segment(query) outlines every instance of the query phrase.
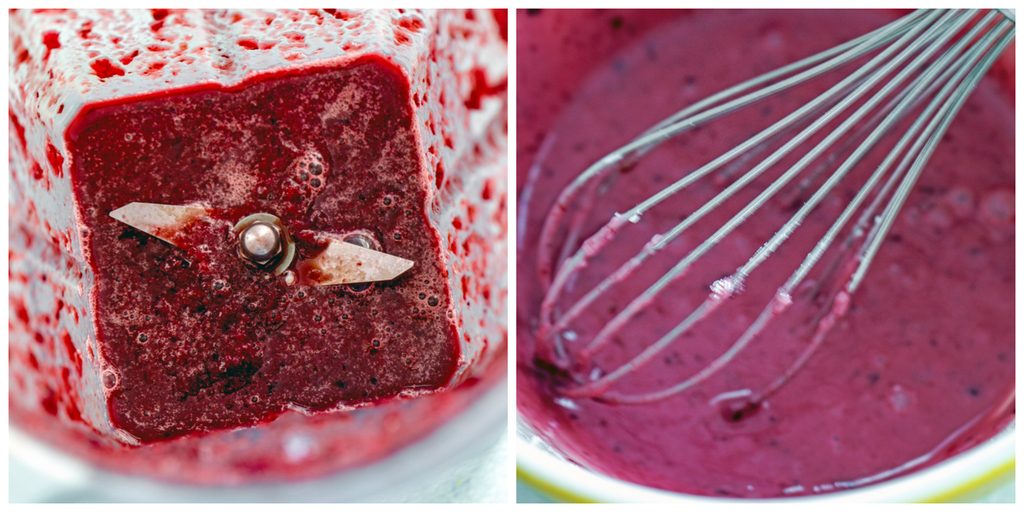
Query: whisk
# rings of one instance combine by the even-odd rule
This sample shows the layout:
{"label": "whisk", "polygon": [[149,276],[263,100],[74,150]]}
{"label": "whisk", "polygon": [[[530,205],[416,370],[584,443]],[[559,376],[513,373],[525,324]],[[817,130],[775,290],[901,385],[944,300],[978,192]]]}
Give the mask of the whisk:
{"label": "whisk", "polygon": [[[1002,10],[918,10],[865,35],[721,91],[674,114],[589,166],[561,191],[540,232],[538,259],[539,276],[546,288],[539,315],[538,349],[572,378],[561,394],[621,404],[647,403],[671,398],[709,379],[732,362],[776,318],[793,305],[793,295],[828,250],[835,248],[847,264],[832,265],[837,285],[829,289],[807,343],[788,369],[761,391],[741,390],[731,394],[754,403],[776,391],[804,365],[848,306],[923,169],[962,105],[997,57],[1014,38],[1014,13]],[[778,250],[871,149],[890,140],[895,142],[882,161],[856,188],[853,199],[843,198],[845,207],[742,334],[708,364],[668,385],[654,390],[623,391],[622,383],[744,290],[747,279]],[[825,91],[756,134],[621,213],[617,213],[590,235],[583,234],[584,221],[612,172],[628,170],[652,150],[680,134],[853,63],[858,67]],[[706,298],[669,330],[611,369],[595,367],[593,358],[646,309],[666,298],[659,295],[729,234],[741,226],[798,176],[804,188],[816,172],[821,182],[797,210],[732,273],[712,282]],[[566,299],[582,272],[627,230],[643,222],[644,213],[717,171],[744,164],[775,140],[780,146],[710,199],[691,210],[668,231],[652,236],[640,251],[592,287]],[[663,275],[619,310],[591,336],[579,336],[572,326],[586,314],[691,227],[747,187],[785,157],[799,159],[765,186],[752,190],[757,195],[707,237],[700,240]],[[802,156],[797,150],[811,146]]]}

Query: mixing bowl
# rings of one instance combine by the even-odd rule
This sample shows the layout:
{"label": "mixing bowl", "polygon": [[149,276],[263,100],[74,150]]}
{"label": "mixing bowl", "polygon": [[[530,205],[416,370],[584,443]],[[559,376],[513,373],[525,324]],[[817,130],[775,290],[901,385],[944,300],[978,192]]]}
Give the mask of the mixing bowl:
{"label": "mixing bowl", "polygon": [[[561,43],[563,47],[586,48],[586,52],[570,52],[573,56],[533,49],[529,54],[539,56],[529,62],[529,73],[522,73],[524,62],[520,59],[520,126],[524,111],[529,112],[531,120],[539,125],[530,127],[534,135],[543,134],[546,127],[554,126],[561,106],[571,95],[574,87],[593,69],[603,64],[618,49],[644,32],[681,15],[683,11],[562,11],[550,13],[557,21],[550,19],[544,22],[573,27]],[[939,463],[883,482],[856,489],[826,494],[768,500],[775,502],[862,501],[879,502],[933,502],[989,500],[1013,501],[1015,427],[1012,423],[987,440]],[[634,502],[665,501],[692,503],[724,502],[737,500],[686,495],[628,482],[585,468],[568,459],[543,439],[520,417],[517,429],[517,471],[519,479],[551,497],[566,501],[603,502]],[[525,136],[520,128],[518,172],[521,178],[544,147],[539,137]],[[1013,49],[1002,57],[995,71],[1013,76]],[[520,23],[519,50],[537,41],[523,36],[524,24]],[[544,77],[544,84],[530,83],[537,77]],[[542,24],[532,24],[533,29],[543,31]],[[520,349],[519,358],[523,365],[524,352]],[[520,16],[534,16],[538,13],[521,13]],[[521,194],[524,184],[521,179],[518,185]]]}
{"label": "mixing bowl", "polygon": [[[775,499],[770,501],[811,503],[843,501],[874,502],[942,502],[967,501],[1013,501],[1015,428],[1011,426],[985,442],[960,454],[928,468],[878,484],[854,490],[814,496]],[[749,503],[753,500],[729,500],[679,494],[627,482],[588,470],[566,459],[534,434],[529,427],[520,421],[517,428],[517,477],[553,499],[575,502],[645,502],[718,503],[726,502]]]}

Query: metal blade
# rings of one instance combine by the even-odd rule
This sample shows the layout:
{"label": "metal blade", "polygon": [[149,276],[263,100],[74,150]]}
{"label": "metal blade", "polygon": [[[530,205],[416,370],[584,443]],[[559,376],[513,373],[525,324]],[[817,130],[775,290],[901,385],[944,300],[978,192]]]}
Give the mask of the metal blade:
{"label": "metal blade", "polygon": [[133,202],[116,209],[109,214],[112,218],[169,243],[177,246],[176,239],[182,229],[201,217],[208,216],[209,212],[205,207],[197,204],[179,205]]}
{"label": "metal blade", "polygon": [[316,256],[300,263],[299,272],[302,279],[318,286],[365,283],[391,280],[399,276],[413,267],[414,261],[405,259],[336,239],[331,239],[326,249]]}

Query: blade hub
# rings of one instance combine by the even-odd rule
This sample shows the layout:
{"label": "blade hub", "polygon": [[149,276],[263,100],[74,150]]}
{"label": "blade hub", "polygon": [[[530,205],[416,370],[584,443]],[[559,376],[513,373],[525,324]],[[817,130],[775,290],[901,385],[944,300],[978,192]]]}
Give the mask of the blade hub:
{"label": "blade hub", "polygon": [[257,221],[245,228],[239,237],[239,250],[244,258],[257,264],[265,264],[280,255],[283,249],[281,233],[278,228],[267,222]]}
{"label": "blade hub", "polygon": [[265,213],[257,213],[245,217],[237,222],[233,229],[237,242],[237,254],[245,262],[260,268],[272,270],[274,274],[281,274],[290,266],[295,254],[294,244],[287,229],[279,218],[273,215]]}

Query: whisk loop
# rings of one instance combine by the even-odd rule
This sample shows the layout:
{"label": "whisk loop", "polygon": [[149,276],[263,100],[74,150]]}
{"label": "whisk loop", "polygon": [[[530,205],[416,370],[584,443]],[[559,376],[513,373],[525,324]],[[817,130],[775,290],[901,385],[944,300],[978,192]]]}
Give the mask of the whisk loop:
{"label": "whisk loop", "polygon": [[[833,287],[814,319],[812,334],[795,361],[763,390],[737,393],[753,404],[776,391],[804,365],[845,311],[924,167],[955,116],[984,74],[1014,37],[1013,13],[1003,11],[919,10],[860,37],[722,91],[677,112],[588,167],[561,192],[542,229],[538,251],[540,277],[548,287],[540,308],[539,341],[551,350],[554,363],[570,371],[575,382],[562,391],[567,396],[593,398],[612,403],[644,403],[666,399],[690,389],[723,369],[780,314],[790,308],[797,290],[852,220],[851,232],[837,245],[839,257],[826,273],[841,286]],[[732,297],[742,293],[749,277],[791,237],[857,164],[919,106],[921,110],[838,215],[749,326],[727,349],[698,371],[669,386],[647,392],[627,393],[613,390],[616,385],[656,357]],[[628,209],[615,215],[581,243],[577,243],[597,189],[612,172],[631,165],[658,146],[680,134],[861,59],[867,60],[836,84],[776,122]],[[799,191],[809,188],[820,171],[830,173],[798,209],[731,274],[712,282],[706,299],[661,336],[624,363],[606,372],[591,363],[595,356],[697,262],[799,176]],[[729,164],[744,163],[738,159],[764,150],[769,141],[782,141],[781,145],[667,231],[654,235],[638,252],[569,304],[563,304],[567,290],[591,261],[602,255],[623,231],[644,222],[644,213]],[[620,284],[632,278],[650,259],[789,155],[810,142],[827,127],[831,128],[808,151],[765,187],[753,189],[757,195],[619,311],[592,336],[581,336],[571,327]],[[826,165],[813,168],[811,163],[824,159]]]}

